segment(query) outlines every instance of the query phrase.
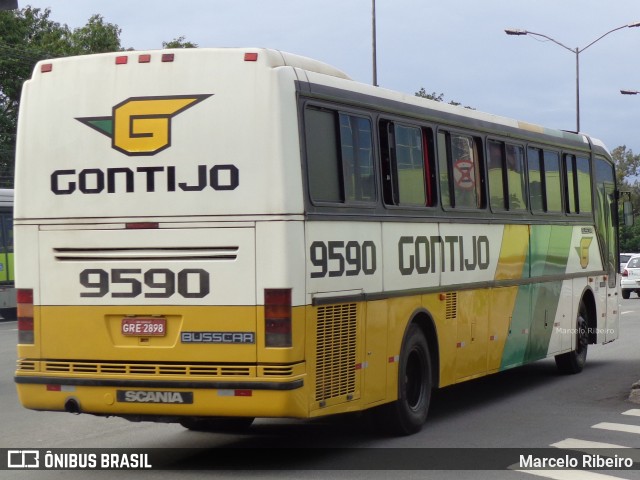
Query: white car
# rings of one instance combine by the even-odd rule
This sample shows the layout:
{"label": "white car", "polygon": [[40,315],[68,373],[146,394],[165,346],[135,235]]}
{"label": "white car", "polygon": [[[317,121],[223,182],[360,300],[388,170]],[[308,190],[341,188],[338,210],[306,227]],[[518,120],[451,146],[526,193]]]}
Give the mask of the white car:
{"label": "white car", "polygon": [[621,290],[623,299],[628,299],[632,291],[636,293],[640,298],[640,254],[635,256],[632,256],[621,271]]}
{"label": "white car", "polygon": [[619,257],[620,267],[620,272],[623,272],[624,268],[630,259],[632,257],[636,255],[640,255],[640,254],[634,253],[620,253]]}

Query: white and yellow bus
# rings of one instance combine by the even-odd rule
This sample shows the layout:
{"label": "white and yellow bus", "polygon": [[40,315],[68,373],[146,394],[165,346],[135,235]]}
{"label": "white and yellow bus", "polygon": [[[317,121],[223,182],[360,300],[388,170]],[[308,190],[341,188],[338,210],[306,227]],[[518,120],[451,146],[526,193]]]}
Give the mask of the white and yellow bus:
{"label": "white and yellow bus", "polygon": [[563,372],[580,372],[585,362],[588,344],[609,342],[618,337],[617,253],[617,193],[613,163],[602,143],[582,134],[561,132],[357,83],[335,68],[307,58],[267,49],[189,49],[105,54],[40,62],[22,92],[17,152],[15,217],[19,334],[16,380],[20,401],[27,408],[181,423],[191,429],[244,428],[257,417],[311,417],[368,410],[392,431],[405,434],[419,430],[426,419],[432,390],[553,356]]}

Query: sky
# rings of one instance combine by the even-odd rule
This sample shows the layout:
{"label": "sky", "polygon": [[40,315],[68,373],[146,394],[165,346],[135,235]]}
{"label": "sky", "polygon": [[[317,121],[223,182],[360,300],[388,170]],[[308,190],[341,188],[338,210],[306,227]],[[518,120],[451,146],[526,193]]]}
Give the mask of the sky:
{"label": "sky", "polygon": [[[564,130],[576,130],[576,54],[554,43],[534,36],[507,36],[503,30],[509,28],[526,30],[546,35],[574,50],[581,50],[608,31],[640,21],[640,1],[634,0],[376,0],[377,79],[381,87],[412,94],[424,87],[427,92],[443,93],[446,102],[453,100],[478,110]],[[139,50],[160,49],[163,42],[182,36],[201,47],[269,47],[317,59],[341,69],[357,82],[372,83],[372,0],[18,0],[20,7],[50,8],[52,19],[71,28],[83,26],[94,13],[102,15],[105,21],[120,26],[122,47]],[[580,53],[580,113],[581,131],[600,139],[611,149],[623,145],[640,155],[640,96],[620,95],[620,89],[640,90],[640,32],[639,28],[621,28],[607,35]]]}

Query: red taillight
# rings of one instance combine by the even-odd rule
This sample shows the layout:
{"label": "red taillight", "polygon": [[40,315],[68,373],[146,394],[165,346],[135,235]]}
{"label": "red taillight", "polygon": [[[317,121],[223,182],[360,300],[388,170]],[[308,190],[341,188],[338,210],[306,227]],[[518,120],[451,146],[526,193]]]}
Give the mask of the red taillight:
{"label": "red taillight", "polygon": [[140,63],[150,63],[151,59],[151,55],[149,54],[141,54],[140,56],[139,54],[138,61]]}
{"label": "red taillight", "polygon": [[47,73],[52,71],[53,67],[53,65],[49,63],[45,64],[42,64],[41,67],[41,73]]}
{"label": "red taillight", "polygon": [[624,269],[622,273],[620,274],[624,277],[628,277],[628,273],[627,269]]}
{"label": "red taillight", "polygon": [[17,309],[18,331],[18,344],[34,344],[34,328],[33,289],[17,289]]}
{"label": "red taillight", "polygon": [[128,57],[126,56],[117,56],[115,59],[115,63],[116,65],[120,65],[127,64],[128,62]]}
{"label": "red taillight", "polygon": [[174,54],[172,53],[164,53],[163,55],[162,53],[161,61],[166,63],[169,62],[173,62],[174,60]]}
{"label": "red taillight", "polygon": [[265,347],[292,347],[292,325],[291,318],[292,314],[291,299],[291,289],[265,289],[264,293],[265,303]]}
{"label": "red taillight", "polygon": [[258,53],[253,52],[249,52],[244,54],[244,60],[247,61],[257,61],[258,57]]}

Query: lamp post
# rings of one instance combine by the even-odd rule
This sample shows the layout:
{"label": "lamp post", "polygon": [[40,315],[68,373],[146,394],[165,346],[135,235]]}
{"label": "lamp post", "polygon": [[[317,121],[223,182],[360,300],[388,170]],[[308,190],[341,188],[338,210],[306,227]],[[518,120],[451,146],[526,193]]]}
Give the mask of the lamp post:
{"label": "lamp post", "polygon": [[378,86],[377,79],[377,62],[376,39],[376,23],[375,0],[372,0],[372,74],[373,78],[372,79],[373,86]]}
{"label": "lamp post", "polygon": [[630,90],[620,90],[620,93],[624,95],[636,95],[640,94],[640,91]]}
{"label": "lamp post", "polygon": [[544,38],[575,54],[576,74],[576,131],[580,132],[580,90],[579,67],[579,55],[588,48],[606,36],[616,31],[626,28],[640,27],[640,22],[635,22],[635,23],[624,25],[613,29],[605,33],[593,41],[582,48],[578,47],[574,48],[569,47],[554,39],[544,34],[518,29],[506,29],[505,34],[515,36],[527,35]]}

